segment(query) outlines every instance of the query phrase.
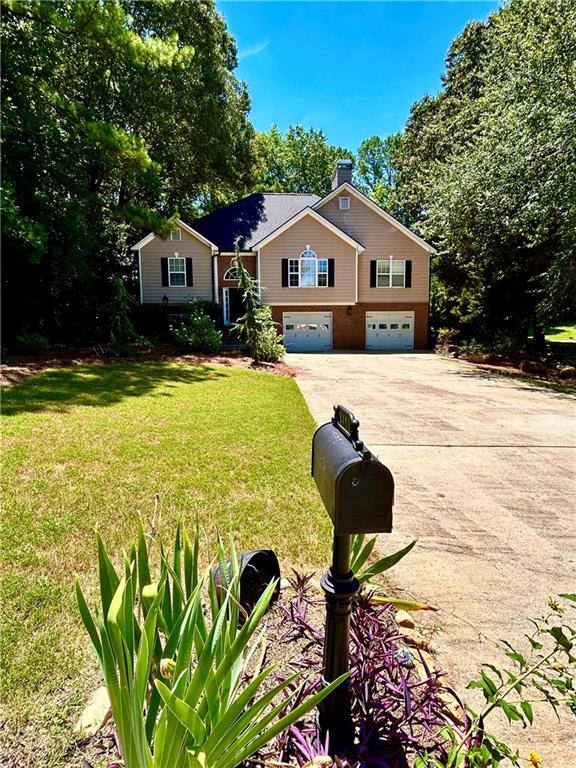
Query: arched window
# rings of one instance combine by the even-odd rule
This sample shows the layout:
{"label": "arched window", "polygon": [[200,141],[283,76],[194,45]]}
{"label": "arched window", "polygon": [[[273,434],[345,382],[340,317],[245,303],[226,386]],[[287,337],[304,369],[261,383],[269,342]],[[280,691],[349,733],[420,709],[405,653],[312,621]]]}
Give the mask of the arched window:
{"label": "arched window", "polygon": [[223,279],[229,281],[237,281],[239,280],[239,276],[236,268],[231,266],[225,273]]}
{"label": "arched window", "polygon": [[289,287],[328,287],[328,260],[323,258],[318,258],[317,254],[311,249],[310,245],[306,245],[306,247],[301,253],[298,259],[289,259],[288,267],[289,283]]}

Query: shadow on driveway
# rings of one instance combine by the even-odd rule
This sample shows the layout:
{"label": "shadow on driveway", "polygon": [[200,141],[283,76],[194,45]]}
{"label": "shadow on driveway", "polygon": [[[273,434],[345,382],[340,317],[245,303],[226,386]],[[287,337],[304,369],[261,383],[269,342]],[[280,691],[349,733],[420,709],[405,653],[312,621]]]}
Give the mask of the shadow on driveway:
{"label": "shadow on driveway", "polygon": [[576,392],[566,391],[561,391],[562,384],[558,384],[553,382],[540,381],[536,379],[527,379],[517,374],[490,370],[485,368],[474,367],[473,369],[463,368],[452,371],[452,374],[467,379],[472,379],[480,381],[492,381],[495,383],[500,383],[504,381],[511,385],[514,390],[520,392],[544,392],[555,395],[556,397],[566,399],[574,399]]}

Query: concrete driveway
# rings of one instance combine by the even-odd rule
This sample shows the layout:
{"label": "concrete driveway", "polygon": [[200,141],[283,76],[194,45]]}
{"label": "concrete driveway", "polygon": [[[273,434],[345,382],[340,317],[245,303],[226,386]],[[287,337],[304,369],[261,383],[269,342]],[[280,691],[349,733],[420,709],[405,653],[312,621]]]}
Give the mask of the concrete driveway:
{"label": "concrete driveway", "polygon": [[[380,537],[380,550],[390,552],[418,537],[416,549],[389,574],[401,593],[436,604],[439,613],[417,616],[429,633],[440,664],[460,690],[477,672],[480,662],[506,663],[495,644],[501,637],[519,645],[530,628],[526,620],[545,613],[547,595],[576,591],[576,398],[534,387],[479,369],[470,364],[429,354],[332,353],[288,355],[288,362],[299,371],[297,381],[317,423],[330,420],[332,404],[343,403],[358,415],[362,439],[392,471],[397,485],[393,534]],[[576,766],[576,736],[567,723],[561,724],[543,708],[540,723],[524,732],[515,727],[513,744],[540,752],[546,768]],[[503,737],[511,733],[503,726],[497,727]]]}

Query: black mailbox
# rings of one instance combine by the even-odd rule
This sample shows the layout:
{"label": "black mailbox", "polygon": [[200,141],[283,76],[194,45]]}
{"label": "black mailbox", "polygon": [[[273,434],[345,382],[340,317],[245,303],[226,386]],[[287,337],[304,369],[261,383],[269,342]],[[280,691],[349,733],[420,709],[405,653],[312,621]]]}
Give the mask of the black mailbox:
{"label": "black mailbox", "polygon": [[394,481],[390,470],[366,449],[358,437],[359,423],[348,409],[337,405],[332,421],[319,427],[314,434],[312,449],[312,473],[324,505],[333,520],[335,535],[388,532],[392,531],[392,511],[394,500]]}

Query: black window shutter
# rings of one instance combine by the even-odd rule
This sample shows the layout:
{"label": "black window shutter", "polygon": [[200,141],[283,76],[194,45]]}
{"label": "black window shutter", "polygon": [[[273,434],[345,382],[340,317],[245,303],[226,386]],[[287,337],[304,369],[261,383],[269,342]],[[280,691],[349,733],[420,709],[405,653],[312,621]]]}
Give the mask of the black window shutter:
{"label": "black window shutter", "polygon": [[412,284],[412,260],[405,260],[405,287],[410,288]]}
{"label": "black window shutter", "polygon": [[161,259],[161,274],[162,286],[166,288],[169,284],[168,273],[168,259],[165,257]]}
{"label": "black window shutter", "polygon": [[186,283],[187,287],[193,286],[193,273],[192,258],[188,257],[186,259]]}
{"label": "black window shutter", "polygon": [[287,287],[289,286],[288,275],[288,259],[282,259],[282,287]]}
{"label": "black window shutter", "polygon": [[370,287],[374,288],[377,284],[377,260],[370,260]]}
{"label": "black window shutter", "polygon": [[328,261],[328,287],[334,287],[335,283],[335,261],[332,257]]}

